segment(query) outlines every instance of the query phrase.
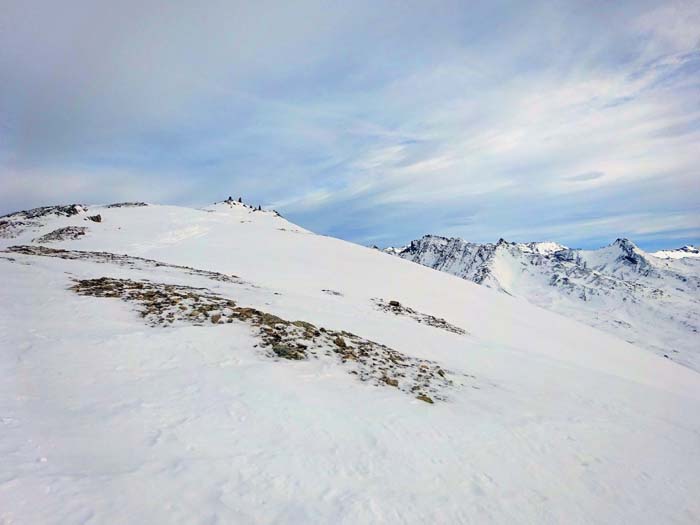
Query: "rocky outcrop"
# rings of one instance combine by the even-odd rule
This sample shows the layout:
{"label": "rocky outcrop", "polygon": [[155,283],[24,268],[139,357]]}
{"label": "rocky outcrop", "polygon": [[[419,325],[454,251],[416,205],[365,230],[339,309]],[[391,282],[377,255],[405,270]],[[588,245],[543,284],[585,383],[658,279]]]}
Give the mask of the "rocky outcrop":
{"label": "rocky outcrop", "polygon": [[148,204],[144,202],[123,202],[119,203],[115,203],[104,206],[107,208],[114,208],[135,207],[143,207],[148,206]]}
{"label": "rocky outcrop", "polygon": [[136,305],[142,318],[151,326],[169,326],[179,322],[201,326],[222,325],[238,322],[249,324],[256,330],[261,345],[269,357],[287,360],[332,359],[361,381],[380,386],[389,386],[427,403],[446,399],[447,391],[459,385],[456,375],[432,361],[410,357],[384,345],[361,337],[353,333],[328,329],[303,321],[289,321],[272,314],[254,308],[238,306],[235,301],[203,288],[135,280],[100,277],[102,278],[76,280],[71,289],[80,295],[97,297],[116,298]]}
{"label": "rocky outcrop", "polygon": [[28,229],[39,227],[45,222],[43,219],[53,216],[64,217],[71,217],[87,211],[87,207],[81,204],[72,204],[68,205],[59,205],[42,207],[11,213],[0,217],[0,238],[13,238],[17,237]]}
{"label": "rocky outcrop", "polygon": [[58,205],[41,207],[12,213],[1,217],[3,219],[26,219],[28,220],[40,218],[49,215],[55,215],[69,217],[85,211],[88,209],[85,205],[79,204],[72,204],[68,205]]}
{"label": "rocky outcrop", "polygon": [[44,243],[68,240],[75,240],[85,235],[89,228],[83,227],[69,226],[67,227],[59,228],[36,239],[33,241],[39,243]]}
{"label": "rocky outcrop", "polygon": [[377,298],[372,300],[379,310],[391,313],[397,316],[404,316],[412,319],[419,323],[434,327],[442,330],[460,335],[467,335],[467,331],[446,321],[445,319],[436,317],[432,315],[419,312],[412,308],[403,305],[398,301],[394,300],[386,301],[380,298]]}

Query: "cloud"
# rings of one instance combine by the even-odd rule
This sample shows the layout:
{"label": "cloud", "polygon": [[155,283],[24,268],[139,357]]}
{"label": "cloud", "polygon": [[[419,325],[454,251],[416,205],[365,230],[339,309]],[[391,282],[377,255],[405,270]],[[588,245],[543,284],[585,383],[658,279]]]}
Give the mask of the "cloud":
{"label": "cloud", "polygon": [[[447,233],[481,241],[513,236],[585,242],[601,232],[601,224],[625,230],[610,235],[643,234],[617,217],[644,217],[647,237],[657,220],[656,239],[697,230],[698,202],[691,197],[699,176],[700,7],[696,2],[616,2],[588,6],[575,2],[507,2],[304,2],[289,4],[270,2],[119,2],[70,1],[59,5],[15,1],[3,12],[7,30],[0,32],[0,174],[2,211],[56,201],[102,201],[117,193],[125,198],[198,205],[233,193],[276,208],[308,228],[360,242],[401,243],[425,233]],[[683,217],[685,229],[666,217]]]}
{"label": "cloud", "polygon": [[605,173],[598,171],[592,171],[588,172],[580,173],[579,174],[566,177],[569,181],[581,182],[595,180],[604,177]]}

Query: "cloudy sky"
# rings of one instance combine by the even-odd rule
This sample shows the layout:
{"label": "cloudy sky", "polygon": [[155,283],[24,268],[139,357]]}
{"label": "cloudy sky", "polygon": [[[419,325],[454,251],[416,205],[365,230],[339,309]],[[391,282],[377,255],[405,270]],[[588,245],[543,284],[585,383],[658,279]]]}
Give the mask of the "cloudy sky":
{"label": "cloudy sky", "polygon": [[0,213],[54,203],[136,200],[199,206],[231,195],[280,210],[288,218],[315,231],[366,244],[397,245],[427,233],[460,236],[473,241],[549,239],[580,247],[596,246],[626,235],[648,249],[700,242],[700,1],[443,1],[241,2],[233,1],[8,1],[0,6]]}

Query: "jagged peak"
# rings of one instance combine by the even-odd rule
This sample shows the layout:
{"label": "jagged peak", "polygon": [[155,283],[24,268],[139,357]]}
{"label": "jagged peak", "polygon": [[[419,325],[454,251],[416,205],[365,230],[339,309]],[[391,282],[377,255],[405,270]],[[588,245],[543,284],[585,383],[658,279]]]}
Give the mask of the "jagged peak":
{"label": "jagged peak", "polygon": [[438,235],[432,234],[425,234],[418,240],[430,240],[435,239],[440,240],[449,241],[453,239],[458,239],[456,238],[446,237]]}
{"label": "jagged peak", "polygon": [[618,238],[609,246],[617,246],[626,249],[639,249],[635,243],[627,238]]}

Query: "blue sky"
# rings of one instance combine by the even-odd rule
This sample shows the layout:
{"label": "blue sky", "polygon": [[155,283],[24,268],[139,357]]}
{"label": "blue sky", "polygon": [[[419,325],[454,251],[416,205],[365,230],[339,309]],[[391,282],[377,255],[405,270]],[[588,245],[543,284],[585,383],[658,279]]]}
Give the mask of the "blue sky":
{"label": "blue sky", "polygon": [[572,246],[595,247],[625,236],[650,249],[700,242],[700,1],[429,2],[234,2],[83,1],[39,2],[10,0],[3,8],[0,36],[0,213],[53,203],[135,200],[198,206],[233,195],[274,208],[308,229],[365,244],[398,245],[427,233],[464,237],[470,241],[555,240]]}

